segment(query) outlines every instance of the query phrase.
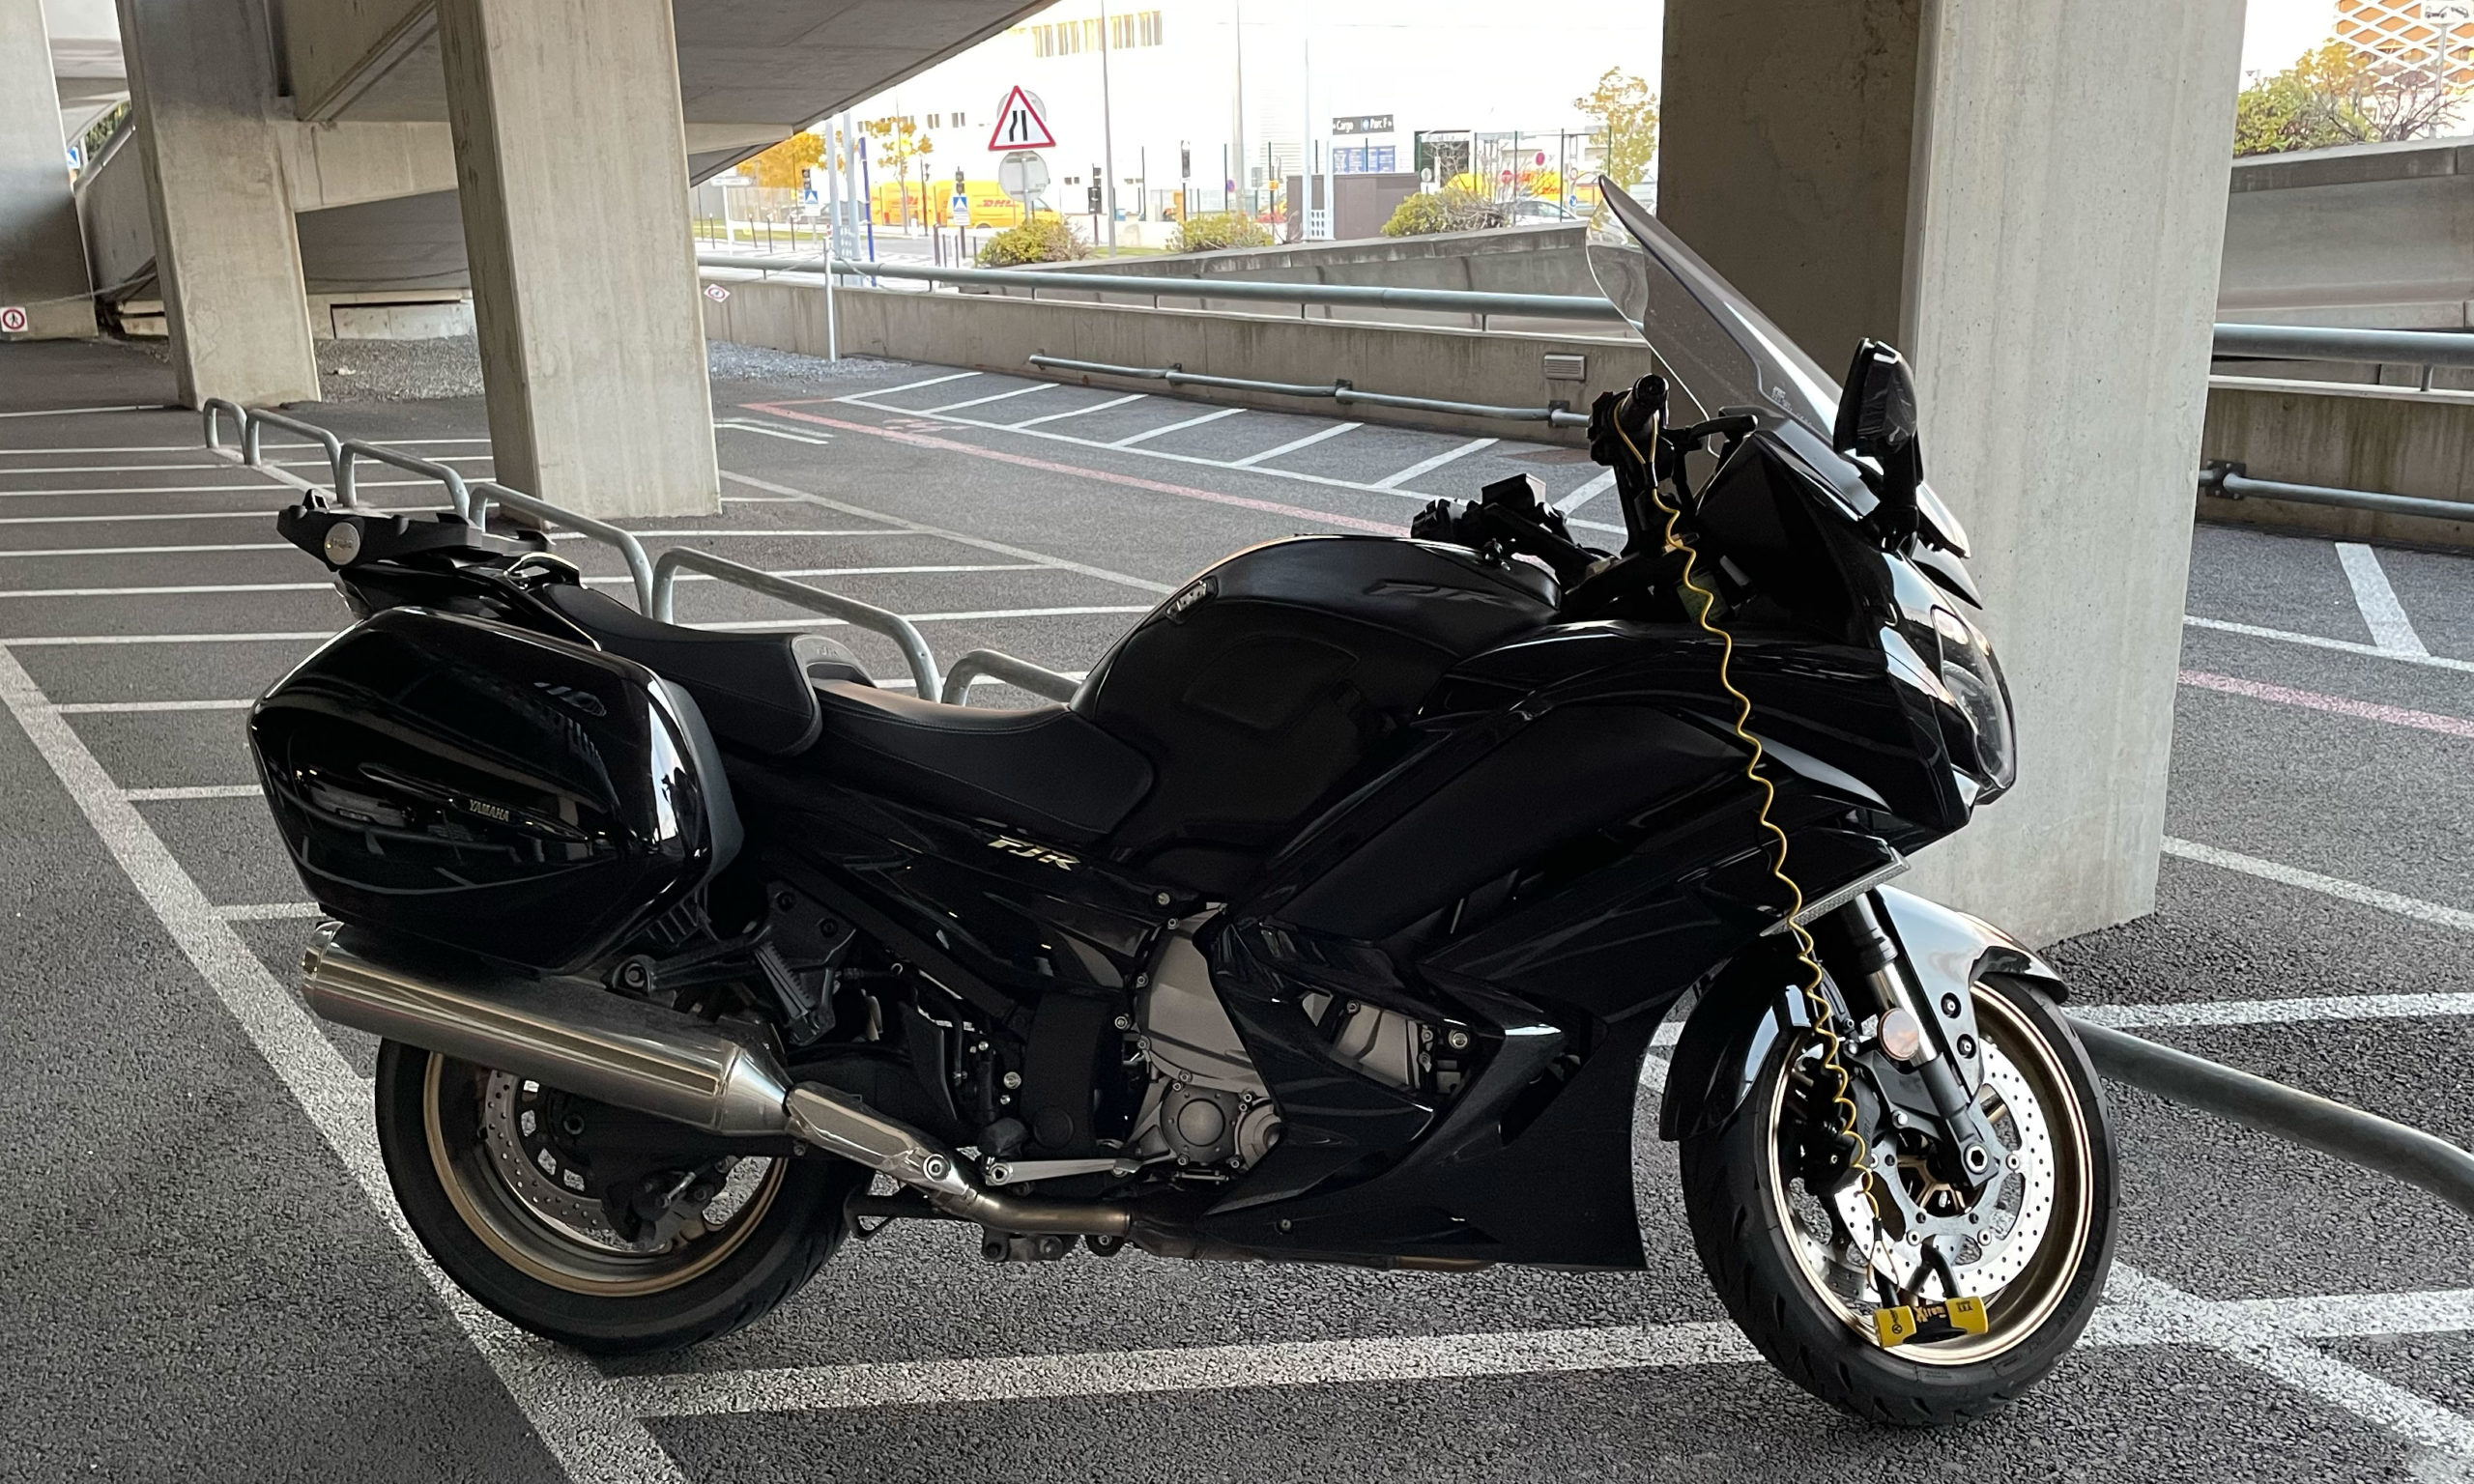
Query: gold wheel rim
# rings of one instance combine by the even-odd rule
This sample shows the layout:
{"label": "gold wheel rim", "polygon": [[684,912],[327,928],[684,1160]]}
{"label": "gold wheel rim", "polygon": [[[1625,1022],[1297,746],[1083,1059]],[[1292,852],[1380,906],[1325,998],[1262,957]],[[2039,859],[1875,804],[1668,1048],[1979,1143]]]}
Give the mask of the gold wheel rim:
{"label": "gold wheel rim", "polygon": [[[422,1113],[428,1153],[447,1198],[467,1226],[492,1252],[526,1275],[562,1291],[598,1298],[638,1298],[668,1292],[701,1277],[736,1251],[760,1223],[785,1180],[789,1161],[774,1156],[756,1189],[721,1229],[690,1240],[685,1250],[631,1253],[588,1242],[541,1213],[508,1184],[477,1137],[459,1144],[446,1131],[447,1057],[430,1052],[422,1086]],[[475,1099],[488,1070],[462,1063],[452,1064],[478,1075],[470,1080]]]}
{"label": "gold wheel rim", "polygon": [[[1897,1348],[1898,1356],[1933,1366],[1980,1364],[2008,1353],[2035,1333],[2066,1296],[2084,1255],[2092,1226],[2092,1148],[2085,1109],[2051,1042],[1998,990],[1976,985],[1977,1034],[2010,1059],[2033,1090],[2052,1142],[2055,1166],[2054,1216],[2024,1270],[1987,1298],[1988,1332],[1934,1342],[1912,1341]],[[1768,1128],[1769,1155],[1764,1178],[1784,1240],[1810,1293],[1869,1344],[1875,1339],[1870,1312],[1846,1302],[1815,1267],[1816,1255],[1787,1196],[1788,1178],[1778,1162],[1788,1078],[1780,1075],[1770,1097]]]}

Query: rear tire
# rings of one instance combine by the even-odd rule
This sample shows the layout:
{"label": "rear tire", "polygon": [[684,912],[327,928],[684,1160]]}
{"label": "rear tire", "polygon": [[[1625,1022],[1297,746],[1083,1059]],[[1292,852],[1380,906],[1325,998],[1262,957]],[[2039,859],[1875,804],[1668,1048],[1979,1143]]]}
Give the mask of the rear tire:
{"label": "rear tire", "polygon": [[675,1251],[630,1252],[599,1241],[516,1190],[530,1172],[508,1179],[481,1130],[493,1072],[388,1041],[381,1047],[376,1075],[376,1125],[384,1159],[399,1204],[422,1245],[461,1289],[525,1330],[595,1354],[628,1354],[680,1349],[734,1330],[763,1316],[798,1290],[835,1250],[848,1231],[847,1202],[866,1182],[858,1167],[828,1158],[775,1157],[752,1182],[735,1213],[714,1230],[674,1241]]}
{"label": "rear tire", "polygon": [[1979,1032],[2022,1071],[2038,1100],[2071,1103],[2038,1110],[2055,1154],[2051,1222],[2012,1280],[1987,1294],[1993,1326],[1988,1335],[1884,1349],[1872,1336],[1869,1306],[1818,1282],[1814,1240],[1799,1219],[1778,1151],[1790,1067],[1808,1053],[1809,1039],[1775,1047],[1741,1107],[1725,1124],[1683,1143],[1680,1154],[1686,1211],[1703,1265],[1733,1319],[1764,1356],[1804,1389],[1858,1418],[1900,1425],[1935,1427],[1982,1416],[2026,1391],[2060,1361],[2092,1317],[2115,1243],[2115,1157],[2109,1117],[2092,1067],[2064,1018],[2043,994],[2019,980],[1991,976],[1976,985]]}

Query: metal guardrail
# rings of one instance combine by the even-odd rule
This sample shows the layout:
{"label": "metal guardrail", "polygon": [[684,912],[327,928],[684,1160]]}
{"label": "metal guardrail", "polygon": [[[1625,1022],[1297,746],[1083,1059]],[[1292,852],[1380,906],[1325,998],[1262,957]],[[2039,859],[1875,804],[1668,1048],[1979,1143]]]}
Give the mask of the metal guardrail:
{"label": "metal guardrail", "polygon": [[1292,397],[1328,399],[1344,406],[1352,403],[1517,421],[1543,422],[1552,427],[1587,427],[1590,418],[1561,402],[1535,408],[1503,407],[1360,390],[1343,379],[1327,385],[1312,384],[1285,384],[1188,372],[1179,367],[1131,367],[1032,355],[1026,362],[1039,369],[1070,371],[1128,379],[1160,381],[1171,385],[1196,385]]}
{"label": "metal guardrail", "polygon": [[1305,306],[1373,308],[1628,323],[1616,306],[1599,297],[1416,289],[1363,285],[1305,284],[1014,269],[994,270],[830,258],[761,258],[733,254],[698,253],[699,267],[901,279],[1025,290],[1035,300],[1039,291],[1149,296],[1155,302],[1162,298],[1289,303]]}
{"label": "metal guardrail", "polygon": [[968,686],[981,675],[1000,680],[1036,695],[1062,701],[1073,700],[1079,684],[1066,675],[996,650],[973,649],[960,656],[945,675],[941,690],[935,698],[948,704],[965,704]]}
{"label": "metal guardrail", "polygon": [[475,529],[486,529],[487,509],[493,502],[585,534],[618,550],[627,565],[636,592],[639,612],[652,614],[657,590],[656,569],[637,537],[632,533],[605,522],[565,509],[493,481],[480,481],[470,486],[469,497],[472,502],[468,518]]}
{"label": "metal guardrail", "polygon": [[2474,1215],[2474,1154],[2421,1130],[2107,1027],[2073,1018],[2073,1027],[2103,1075],[2212,1113],[2249,1128],[2308,1147],[2345,1161],[2390,1175],[2432,1193]]}
{"label": "metal guardrail", "polygon": [[[469,522],[475,520],[472,496],[463,475],[448,467],[383,445],[356,440],[344,440],[334,461],[334,485],[338,501],[348,506],[356,503],[355,461],[363,457],[407,471],[438,479],[445,487],[455,512]],[[275,416],[253,409],[249,415],[254,418]]]}
{"label": "metal guardrail", "polygon": [[2201,471],[2198,483],[2200,492],[2236,500],[2254,497],[2330,506],[2474,523],[2474,503],[2290,482],[2251,478],[2238,462],[2212,461]]}
{"label": "metal guardrail", "polygon": [[261,464],[262,429],[270,425],[309,438],[326,450],[337,503],[347,508],[356,507],[357,501],[349,466],[343,453],[344,441],[333,432],[277,414],[259,412],[246,418],[242,437],[242,460],[246,465],[254,468]]}
{"label": "metal guardrail", "polygon": [[2216,357],[2292,360],[2316,360],[2433,367],[2474,368],[2474,332],[2439,330],[2429,331],[2220,323],[2214,326],[2213,349]]}
{"label": "metal guardrail", "polygon": [[945,692],[927,640],[908,619],[891,612],[691,548],[674,547],[664,551],[653,566],[645,613],[661,622],[674,622],[674,590],[679,570],[691,570],[891,637],[902,649],[913,678],[917,697],[938,699]]}

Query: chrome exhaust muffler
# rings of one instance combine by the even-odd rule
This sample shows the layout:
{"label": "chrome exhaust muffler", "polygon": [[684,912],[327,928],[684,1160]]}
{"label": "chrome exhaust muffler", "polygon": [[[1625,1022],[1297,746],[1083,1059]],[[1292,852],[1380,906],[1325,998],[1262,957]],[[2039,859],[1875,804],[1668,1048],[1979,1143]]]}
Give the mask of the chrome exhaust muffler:
{"label": "chrome exhaust muffler", "polygon": [[582,979],[529,979],[458,964],[451,982],[397,963],[377,961],[338,939],[349,929],[331,922],[321,927],[303,956],[300,987],[310,1009],[322,1017],[418,1048],[534,1080],[575,1095],[727,1135],[786,1134],[909,1184],[946,1213],[1005,1233],[1124,1236],[1133,1228],[1130,1209],[1107,1203],[1041,1201],[990,1191],[971,1180],[960,1158],[930,1135],[876,1112],[852,1095],[816,1083],[791,1084],[768,1047],[738,1039],[720,1025],[622,996]]}

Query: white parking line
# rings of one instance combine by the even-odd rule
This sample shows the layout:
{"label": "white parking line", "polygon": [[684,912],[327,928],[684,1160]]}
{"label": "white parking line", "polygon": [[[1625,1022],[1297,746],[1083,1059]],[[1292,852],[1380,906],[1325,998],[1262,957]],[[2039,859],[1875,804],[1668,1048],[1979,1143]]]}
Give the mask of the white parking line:
{"label": "white parking line", "polygon": [[2474,674],[2474,662],[2443,656],[2407,653],[2365,643],[2186,614],[2185,626],[2253,637],[2294,644]]}
{"label": "white parking line", "polygon": [[216,910],[11,653],[0,648],[0,698],[172,940],[251,1041],[343,1166],[438,1301],[465,1331],[561,1468],[579,1484],[685,1480],[642,1424],[598,1405],[598,1373],[585,1357],[521,1334],[458,1290],[422,1252],[395,1206],[370,1118],[368,1086],[235,932],[230,920]]}
{"label": "white parking line", "polygon": [[[234,460],[227,458],[196,463],[43,467],[0,469],[0,473],[14,475],[98,472],[161,471],[189,470],[217,470],[231,467]],[[325,459],[310,460],[267,460],[256,466],[241,466],[246,468],[308,468],[331,469],[331,465]],[[492,462],[491,454],[431,455],[430,462],[448,464],[459,462],[474,463]]]}
{"label": "white parking line", "polygon": [[245,709],[256,703],[253,699],[172,699],[59,703],[52,709],[63,715],[100,714],[118,714]]}
{"label": "white parking line", "polygon": [[962,371],[868,392],[863,395],[880,397],[939,385],[981,375],[978,371]]}
{"label": "white parking line", "polygon": [[[1153,611],[1151,605],[1089,606],[965,611],[942,613],[912,614],[901,615],[915,623],[1143,614]],[[737,632],[792,631],[809,627],[844,626],[844,620],[818,615],[811,617],[700,623],[692,626],[705,630]]]}
{"label": "white parking line", "polygon": [[1468,454],[1497,443],[1500,440],[1492,436],[1473,440],[1400,470],[1375,482],[1374,488],[1388,490],[1396,488],[1408,480],[1429,472]]}
{"label": "white parking line", "polygon": [[158,411],[185,411],[169,404],[158,404],[18,411],[0,413],[0,418],[25,418],[32,417]]}
{"label": "white parking line", "polygon": [[2169,837],[2163,842],[2163,853],[2286,885],[2292,886],[2437,926],[2474,932],[2474,913],[2240,853]]}
{"label": "white parking line", "polygon": [[2440,992],[2432,993],[2389,993],[2265,999],[2112,1005],[2071,1005],[2068,1012],[2072,1018],[2116,1029],[2255,1025],[2355,1019],[2474,1017],[2474,992]]}
{"label": "white parking line", "polygon": [[1149,393],[1130,393],[1085,407],[1042,415],[1004,425],[1010,429],[1019,429],[1099,412],[1146,399]]}
{"label": "white parking line", "polygon": [[927,415],[1006,400],[1023,395],[1058,389],[1058,384],[1042,382],[1005,391],[920,410],[919,415]]}
{"label": "white parking line", "polygon": [[324,582],[162,585],[155,586],[80,587],[21,589],[0,588],[0,598],[88,598],[136,596],[220,594],[246,592],[332,591],[333,582]]}
{"label": "white parking line", "polygon": [[334,636],[334,630],[300,631],[118,635],[41,636],[0,639],[0,647],[69,647],[324,641]]}
{"label": "white parking line", "polygon": [[829,434],[797,430],[784,425],[746,419],[718,419],[713,425],[718,429],[732,429],[750,432],[784,440],[813,445],[829,445],[832,440]]}
{"label": "white parking line", "polygon": [[[265,482],[211,485],[56,488],[29,490],[0,490],[0,498],[17,499],[104,496],[183,495],[187,494],[258,492],[270,488]],[[432,478],[356,480],[356,489],[418,486],[444,490],[440,482]],[[276,468],[261,466],[262,472],[299,488],[315,488]]]}
{"label": "white parking line", "polygon": [[[1244,408],[1226,408],[1159,427],[1142,431],[1099,446],[1128,448],[1170,433],[1219,420],[1245,412]],[[1079,442],[1088,442],[1081,440],[1069,440]],[[993,428],[1003,425],[987,424]]]}
{"label": "white parking line", "polygon": [[1345,421],[1336,423],[1306,436],[1236,460],[1224,461],[1226,467],[1240,469],[1251,468],[1273,458],[1315,444],[1365,426],[1362,422]]}
{"label": "white parking line", "polygon": [[2361,614],[2378,648],[2398,654],[2423,656],[2429,653],[2403,610],[2374,551],[2363,543],[2338,542],[2335,548]]}
{"label": "white parking line", "polygon": [[258,797],[262,791],[256,784],[245,785],[182,786],[131,788],[123,790],[124,797],[132,803],[145,802],[180,801]]}
{"label": "white parking line", "polygon": [[[338,631],[316,631],[117,635],[34,636],[0,639],[0,647],[75,647],[325,641]],[[944,612],[902,614],[912,622],[964,621],[1151,613],[1153,605],[1074,606]],[[812,619],[788,618],[695,624],[697,628],[719,631],[792,631],[801,627],[837,626],[844,621],[819,616]]]}
{"label": "white parking line", "polygon": [[[611,1380],[618,1404],[641,1417],[702,1416],[1022,1401],[1097,1396],[1165,1396],[1206,1391],[1664,1369],[1756,1362],[1761,1358],[1731,1323],[1691,1323],[1208,1346],[663,1374]],[[2368,1334],[2457,1332],[2474,1325],[2474,1289],[2324,1297],[2296,1300],[2203,1300],[2119,1264],[2082,1345],[2105,1349],[2201,1344],[2421,1443],[2463,1449],[2474,1428],[2460,1415],[2308,1348],[2309,1340]]]}
{"label": "white parking line", "polygon": [[1554,508],[1559,512],[1568,515],[1584,506],[1597,497],[1614,486],[1616,479],[1616,471],[1606,470],[1554,503]]}
{"label": "white parking line", "polygon": [[288,542],[241,543],[35,549],[0,549],[0,559],[23,557],[64,556],[97,556],[297,550]]}
{"label": "white parking line", "polygon": [[314,920],[325,916],[323,909],[315,902],[276,902],[222,905],[213,909],[217,916],[228,922],[294,920]]}

